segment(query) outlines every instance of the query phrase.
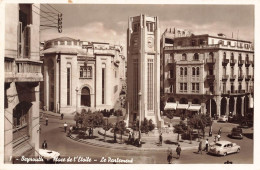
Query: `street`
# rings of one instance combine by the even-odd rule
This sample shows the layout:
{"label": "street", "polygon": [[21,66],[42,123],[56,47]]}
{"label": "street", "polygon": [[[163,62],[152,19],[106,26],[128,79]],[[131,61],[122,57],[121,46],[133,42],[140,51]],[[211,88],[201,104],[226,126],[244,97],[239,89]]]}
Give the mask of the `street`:
{"label": "street", "polygon": [[[49,116],[49,125],[45,126],[44,118],[41,120],[41,124],[40,147],[44,140],[47,140],[49,150],[53,150],[59,152],[61,155],[61,157],[74,157],[78,156],[91,158],[93,160],[90,162],[74,162],[77,163],[114,163],[112,162],[100,162],[102,158],[105,159],[119,158],[120,159],[133,159],[133,164],[166,164],[167,151],[142,151],[134,150],[132,151],[98,147],[78,142],[71,139],[67,137],[64,131],[63,125],[66,121],[70,125],[74,125],[75,121],[71,118],[66,118],[62,120],[58,117],[53,116]],[[235,139],[231,139],[227,136],[230,131],[234,125],[232,125],[229,123],[214,123],[213,128],[213,135],[221,126],[222,130],[222,140],[228,140],[236,143],[241,146],[241,151],[237,154],[233,154],[223,157],[216,156],[210,155],[205,152],[201,155],[196,153],[197,151],[196,149],[192,150],[188,150],[182,151],[180,159],[176,159],[176,151],[173,152],[173,163],[180,164],[222,164],[228,160],[233,162],[233,164],[249,164],[253,163],[253,140],[246,137],[241,140]]]}

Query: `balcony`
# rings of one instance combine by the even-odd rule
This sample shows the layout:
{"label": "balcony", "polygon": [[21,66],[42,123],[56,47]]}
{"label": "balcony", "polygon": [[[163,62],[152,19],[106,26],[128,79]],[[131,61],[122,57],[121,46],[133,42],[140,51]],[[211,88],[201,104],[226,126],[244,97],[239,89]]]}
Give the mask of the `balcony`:
{"label": "balcony", "polygon": [[252,61],[246,60],[245,61],[245,66],[248,67],[250,66],[251,62]]}
{"label": "balcony", "polygon": [[252,76],[250,75],[246,75],[245,78],[246,81],[249,81],[250,80]]}
{"label": "balcony", "polygon": [[206,93],[206,95],[213,95],[214,93],[214,91],[207,90]]}
{"label": "balcony", "polygon": [[238,77],[238,81],[242,81],[244,79],[244,75],[239,75]]}
{"label": "balcony", "polygon": [[19,81],[23,82],[28,81],[43,81],[43,77],[41,71],[41,69],[42,61],[35,61],[27,59],[19,59],[17,60],[16,61],[16,72],[15,76],[18,82]]}
{"label": "balcony", "polygon": [[230,75],[230,81],[234,81],[236,79],[236,75]]}
{"label": "balcony", "polygon": [[229,75],[222,75],[222,80],[226,80],[225,81],[229,78]]}
{"label": "balcony", "polygon": [[238,60],[238,66],[242,66],[244,64],[244,60]]}
{"label": "balcony", "polygon": [[229,62],[229,59],[223,59],[222,64],[222,65],[226,66]]}
{"label": "balcony", "polygon": [[236,64],[237,60],[233,59],[230,60],[230,65],[233,66]]}
{"label": "balcony", "polygon": [[209,58],[211,59],[206,59],[206,63],[209,64],[215,64],[216,63],[216,59],[215,59]]}

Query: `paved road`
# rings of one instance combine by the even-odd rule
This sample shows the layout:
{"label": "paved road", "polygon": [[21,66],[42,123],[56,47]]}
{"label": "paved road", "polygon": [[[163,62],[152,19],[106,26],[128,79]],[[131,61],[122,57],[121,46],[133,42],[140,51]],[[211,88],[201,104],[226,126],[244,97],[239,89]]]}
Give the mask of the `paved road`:
{"label": "paved road", "polygon": [[[109,157],[114,158],[129,159],[133,158],[133,163],[138,164],[140,163],[145,164],[150,164],[154,163],[159,164],[163,164],[167,163],[166,159],[167,153],[163,151],[130,151],[114,149],[106,148],[102,148],[81,143],[73,140],[67,137],[64,132],[63,125],[65,121],[69,124],[74,124],[75,122],[73,120],[69,119],[60,120],[59,117],[49,116],[49,125],[45,126],[43,120],[41,120],[41,124],[42,130],[40,140],[41,144],[45,138],[48,144],[48,149],[58,151],[62,157],[72,157],[76,156],[89,157],[92,159],[91,163],[99,163],[103,156],[106,160],[106,163],[113,163],[108,161]],[[231,141],[235,142],[241,146],[241,153],[229,155],[225,157],[219,157],[211,155],[206,154],[205,152],[201,155],[196,153],[195,154],[196,150],[191,150],[183,151],[180,159],[174,159],[173,163],[182,164],[202,164],[200,163],[207,164],[218,163],[223,164],[226,160],[232,161],[236,164],[242,164],[253,163],[253,140],[246,137],[242,140],[230,139],[226,136],[230,130],[230,126],[236,126],[228,123],[215,123],[213,126],[214,130],[212,131],[215,132],[222,126],[222,138]],[[79,163],[77,158],[75,162]],[[175,152],[173,156],[176,156]],[[85,162],[79,162],[82,163],[87,163]]]}

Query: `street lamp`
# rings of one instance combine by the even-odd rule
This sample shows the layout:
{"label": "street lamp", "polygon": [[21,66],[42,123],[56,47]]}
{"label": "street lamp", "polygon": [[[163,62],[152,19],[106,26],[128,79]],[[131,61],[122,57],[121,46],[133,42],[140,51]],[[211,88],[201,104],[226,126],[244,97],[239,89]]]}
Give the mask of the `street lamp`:
{"label": "street lamp", "polygon": [[77,111],[78,101],[78,88],[77,86],[75,90],[76,92],[76,112],[75,112],[77,115]]}

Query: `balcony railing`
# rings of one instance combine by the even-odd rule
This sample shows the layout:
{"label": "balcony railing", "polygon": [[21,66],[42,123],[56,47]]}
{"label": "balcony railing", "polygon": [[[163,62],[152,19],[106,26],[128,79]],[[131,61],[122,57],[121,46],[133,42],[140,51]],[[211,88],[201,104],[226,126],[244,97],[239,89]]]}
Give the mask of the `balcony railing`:
{"label": "balcony railing", "polygon": [[229,77],[229,75],[222,75],[222,80],[227,80]]}
{"label": "balcony railing", "polygon": [[223,59],[222,64],[223,65],[227,65],[229,63],[229,59]]}
{"label": "balcony railing", "polygon": [[244,60],[238,60],[238,65],[241,66],[244,64]]}
{"label": "balcony railing", "polygon": [[233,59],[230,60],[230,65],[233,66],[236,64],[237,60]]}
{"label": "balcony railing", "polygon": [[245,78],[246,81],[249,81],[250,80],[252,76],[250,75],[246,75]]}
{"label": "balcony railing", "polygon": [[242,81],[244,79],[244,75],[239,75],[238,78],[239,81]]}
{"label": "balcony railing", "polygon": [[216,63],[216,59],[214,58],[215,59],[209,58],[211,59],[206,59],[206,63],[209,64],[215,64]]}
{"label": "balcony railing", "polygon": [[248,67],[250,66],[251,62],[252,61],[246,60],[245,61],[245,66]]}
{"label": "balcony railing", "polygon": [[236,75],[230,75],[230,81],[234,81],[236,79]]}

